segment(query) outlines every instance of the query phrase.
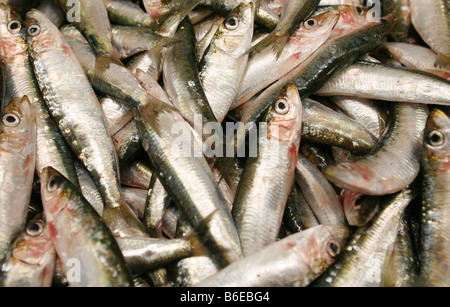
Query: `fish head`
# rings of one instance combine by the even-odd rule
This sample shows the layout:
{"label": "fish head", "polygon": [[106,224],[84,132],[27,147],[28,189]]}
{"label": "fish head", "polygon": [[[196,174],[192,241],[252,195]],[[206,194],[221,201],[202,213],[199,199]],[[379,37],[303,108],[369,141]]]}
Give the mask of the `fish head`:
{"label": "fish head", "polygon": [[57,171],[51,167],[47,167],[42,170],[40,178],[41,182],[41,191],[42,201],[46,218],[48,223],[51,225],[58,216],[67,206],[71,198],[72,190],[68,180],[62,175]]}
{"label": "fish head", "polygon": [[48,17],[36,9],[33,9],[27,13],[26,18],[27,36],[27,40],[28,44],[32,50],[36,52],[57,46],[64,46],[63,37],[59,30]]}
{"label": "fish head", "polygon": [[379,198],[377,197],[366,196],[347,190],[342,190],[341,195],[341,200],[343,204],[345,214],[349,225],[354,226],[361,227],[366,225],[374,216],[378,212],[379,206]]}
{"label": "fish head", "polygon": [[167,17],[171,10],[170,3],[169,1],[161,0],[143,0],[142,2],[144,6],[146,12],[154,19],[161,23]]}
{"label": "fish head", "polygon": [[301,99],[297,87],[293,84],[288,84],[283,89],[276,100],[274,105],[270,108],[266,117],[266,122],[268,126],[268,134],[270,139],[286,144],[292,144],[294,148],[299,148],[301,137],[301,133],[303,117],[303,111]]}
{"label": "fish head", "polygon": [[239,56],[244,55],[251,45],[252,39],[253,37],[255,13],[254,4],[251,2],[247,4],[243,3],[236,7],[233,11],[222,23],[217,31],[213,40],[214,42],[214,47],[230,55]]}
{"label": "fish head", "polygon": [[[10,141],[14,140],[18,140],[19,142],[18,146],[20,147],[31,140],[25,136],[31,136],[32,133],[35,133],[35,119],[32,108],[29,98],[25,96],[21,99],[15,97],[4,110],[2,117],[2,121],[0,124],[0,134],[5,137],[7,137]],[[11,142],[12,146],[15,142]]]}
{"label": "fish head", "polygon": [[17,260],[30,266],[42,267],[52,265],[55,258],[55,251],[51,241],[48,228],[41,214],[34,218],[27,224],[25,229],[18,238],[14,244],[12,252],[12,256]]}
{"label": "fish head", "polygon": [[307,240],[306,255],[305,253],[304,258],[308,263],[309,269],[316,275],[320,275],[325,270],[332,264],[333,264],[340,253],[344,250],[347,239],[349,235],[349,231],[345,226],[325,225],[319,225],[303,232],[303,240]]}
{"label": "fish head", "polygon": [[338,6],[337,10],[338,10],[340,14],[340,18],[334,30],[333,29],[332,37],[336,37],[338,36],[345,35],[361,28],[373,22],[373,18],[369,17],[370,13],[368,8],[360,6]]}
{"label": "fish head", "polygon": [[337,24],[341,16],[338,10],[331,10],[311,17],[299,25],[293,33],[290,38],[288,44],[292,44],[296,47],[301,48],[301,51],[306,53],[305,49],[311,46],[317,48],[318,43],[320,45],[324,43],[328,38]]}
{"label": "fish head", "polygon": [[430,167],[435,170],[448,171],[450,170],[450,119],[444,112],[439,109],[435,109],[430,113],[424,134],[424,157]]}
{"label": "fish head", "polygon": [[0,55],[3,59],[12,58],[19,53],[27,53],[26,40],[26,30],[19,15],[15,13],[12,8],[1,3],[0,6]]}
{"label": "fish head", "polygon": [[363,187],[367,187],[366,189],[368,190],[373,183],[374,178],[376,178],[376,175],[372,169],[368,166],[361,164],[349,162],[344,162],[336,165],[332,165],[324,169],[323,172],[327,179],[331,181],[336,185],[341,188],[356,192],[354,187],[358,187],[357,192],[365,192],[369,193],[368,191],[363,191]]}
{"label": "fish head", "polygon": [[323,229],[321,234],[323,239],[322,244],[322,248],[325,252],[324,254],[326,259],[332,263],[336,258],[343,250],[345,246],[350,233],[349,229],[345,226],[325,225]]}

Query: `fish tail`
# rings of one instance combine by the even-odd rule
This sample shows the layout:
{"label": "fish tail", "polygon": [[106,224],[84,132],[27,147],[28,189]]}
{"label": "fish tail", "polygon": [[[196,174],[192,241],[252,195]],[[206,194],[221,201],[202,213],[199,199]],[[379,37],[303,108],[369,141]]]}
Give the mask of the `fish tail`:
{"label": "fish tail", "polygon": [[439,53],[437,57],[436,61],[434,65],[435,67],[444,68],[450,68],[450,55],[446,54]]}
{"label": "fish tail", "polygon": [[250,49],[247,53],[257,54],[268,48],[270,48],[276,56],[277,60],[280,57],[289,38],[289,34],[281,35],[283,36],[278,35],[275,33],[271,33],[265,38],[257,44]]}
{"label": "fish tail", "polygon": [[172,0],[171,3],[170,3],[173,8],[180,13],[180,15],[184,16],[191,12],[202,0]]}
{"label": "fish tail", "polygon": [[103,219],[115,237],[147,237],[147,235],[144,227],[132,210],[129,207],[122,198],[118,206],[105,206],[103,214]]}

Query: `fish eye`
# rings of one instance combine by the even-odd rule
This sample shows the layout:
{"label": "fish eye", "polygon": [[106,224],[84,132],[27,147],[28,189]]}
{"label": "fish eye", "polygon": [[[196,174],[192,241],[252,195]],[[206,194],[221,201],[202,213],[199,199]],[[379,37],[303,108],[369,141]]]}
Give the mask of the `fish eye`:
{"label": "fish eye", "polygon": [[35,237],[39,236],[44,230],[44,225],[41,220],[36,222],[33,222],[28,225],[26,229],[26,233],[30,236]]}
{"label": "fish eye", "polygon": [[428,134],[426,142],[427,144],[433,147],[437,147],[442,146],[445,142],[445,135],[441,132],[437,130],[433,130],[435,131],[432,131]]}
{"label": "fish eye", "polygon": [[277,101],[275,107],[275,112],[281,115],[284,115],[288,113],[290,109],[290,107],[286,100],[282,99],[281,99]]}
{"label": "fish eye", "polygon": [[8,26],[8,31],[13,34],[19,33],[22,27],[20,22],[16,20],[13,20],[9,22],[7,28]]}
{"label": "fish eye", "polygon": [[358,6],[357,5],[356,10],[359,15],[363,15],[364,11],[362,7]]}
{"label": "fish eye", "polygon": [[51,192],[56,191],[58,188],[63,182],[63,178],[60,176],[56,176],[52,178],[51,178],[48,183],[47,186],[47,190]]}
{"label": "fish eye", "polygon": [[38,25],[33,25],[28,28],[28,34],[31,36],[35,36],[39,34],[41,30],[40,26]]}
{"label": "fish eye", "polygon": [[14,127],[18,126],[20,122],[20,118],[15,114],[11,113],[4,115],[2,121],[5,126],[10,127]]}
{"label": "fish eye", "polygon": [[238,18],[233,16],[233,17],[228,18],[225,22],[225,27],[229,30],[233,30],[237,29],[239,25],[239,21]]}
{"label": "fish eye", "polygon": [[337,167],[343,170],[352,171],[353,169],[351,165],[352,164],[346,163],[341,163],[343,164],[339,164]]}
{"label": "fish eye", "polygon": [[306,21],[305,20],[304,27],[309,30],[310,29],[314,28],[317,24],[316,20],[314,19],[310,19]]}
{"label": "fish eye", "polygon": [[341,251],[339,243],[335,241],[331,241],[327,243],[326,250],[329,255],[334,258],[339,255]]}

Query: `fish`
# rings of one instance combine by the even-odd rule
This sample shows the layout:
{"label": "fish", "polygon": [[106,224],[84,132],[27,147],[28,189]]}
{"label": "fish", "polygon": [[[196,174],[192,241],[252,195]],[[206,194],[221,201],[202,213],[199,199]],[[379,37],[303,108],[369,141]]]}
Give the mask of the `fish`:
{"label": "fish", "polygon": [[449,214],[449,191],[448,187],[449,177],[449,166],[450,149],[449,145],[450,121],[448,114],[439,109],[434,109],[430,114],[427,122],[423,140],[422,154],[422,158],[421,162],[423,171],[422,181],[423,199],[421,207],[419,256],[421,267],[420,265],[419,275],[414,284],[415,286],[436,287],[444,286],[449,284],[450,278],[447,252],[449,247],[448,237],[449,229],[447,221]]}
{"label": "fish", "polygon": [[95,51],[96,54],[99,55],[99,62],[103,62],[101,57],[118,61],[120,60],[119,56],[112,43],[111,24],[108,17],[108,12],[102,0],[80,0],[74,3],[72,1],[64,0],[58,0],[61,7],[67,14],[69,20],[83,35]]}
{"label": "fish", "polygon": [[61,33],[65,42],[69,45],[79,64],[83,68],[85,75],[96,91],[106,96],[110,96],[131,106],[135,106],[141,104],[145,104],[147,99],[148,94],[142,87],[139,82],[131,72],[123,64],[105,59],[102,61],[108,65],[100,66],[96,60],[96,56],[94,51],[89,44],[84,38],[80,31],[74,26],[66,25],[61,28]]}
{"label": "fish", "polygon": [[[255,8],[257,8],[255,18],[255,23],[260,26],[270,31],[274,30],[280,19],[277,15],[270,10],[265,9],[264,6],[261,6],[261,1],[253,1],[256,5],[255,4]],[[204,7],[212,10],[218,13],[228,15],[230,14],[232,10],[236,8],[239,4],[253,2],[251,1],[243,0],[202,0],[199,4],[200,7]]]}
{"label": "fish", "polygon": [[380,208],[380,198],[376,197],[371,197],[343,189],[340,195],[344,209],[345,214],[347,221],[350,226],[362,227],[366,225],[378,212]]}
{"label": "fish", "polygon": [[[133,109],[144,149],[151,161],[157,175],[172,200],[176,203],[178,208],[184,215],[198,235],[200,242],[205,242],[206,246],[216,260],[223,266],[227,265],[241,258],[242,254],[239,237],[223,196],[208,164],[202,153],[201,146],[192,138],[192,133],[189,125],[175,108],[154,98],[148,105]],[[177,140],[180,136],[172,133],[172,128],[175,123],[180,130],[186,133],[186,137],[190,139],[187,155],[183,148],[185,146]],[[191,149],[194,149],[193,155],[189,155]],[[200,187],[196,182],[203,182]]]}
{"label": "fish", "polygon": [[388,196],[383,202],[383,209],[379,211],[377,215],[369,224],[364,227],[358,228],[349,238],[347,244],[335,261],[312,285],[318,287],[380,287],[382,271],[388,253],[392,253],[393,247],[396,241],[399,229],[400,221],[406,208],[418,194],[417,189],[408,188]]}
{"label": "fish", "polygon": [[283,219],[283,223],[286,228],[292,233],[297,233],[319,225],[320,224],[310,206],[307,202],[305,198],[302,194],[297,184],[294,182],[291,193],[288,198],[284,215]]}
{"label": "fish", "polygon": [[[201,135],[203,134],[205,125],[212,122],[218,122],[209,102],[201,82],[195,54],[195,35],[193,26],[188,18],[184,19],[174,37],[174,38],[183,42],[168,50],[163,66],[163,78],[166,91],[174,106],[191,126]],[[200,117],[201,124],[200,127],[195,127],[195,117]],[[210,136],[204,135],[205,140]]]}
{"label": "fish", "polygon": [[[294,82],[299,90],[302,100],[308,98],[311,94],[316,92],[330,76],[339,71],[339,69],[351,63],[362,55],[378,47],[382,42],[390,26],[389,20],[379,23],[372,23],[363,27],[361,30],[352,32],[346,35],[331,40],[322,46],[311,56],[307,60],[268,88],[254,100],[242,116],[241,121],[245,124],[251,122],[257,122],[265,113],[287,83]],[[235,138],[235,146],[238,152],[242,145],[244,135],[237,135]],[[367,37],[372,38],[367,41]],[[352,54],[348,53],[350,49]]]}
{"label": "fish", "polygon": [[449,16],[448,1],[444,0],[430,1],[410,0],[411,17],[412,23],[422,38],[438,55],[434,65],[436,67],[443,67],[450,68],[450,21]]}
{"label": "fish", "polygon": [[141,27],[147,27],[152,29],[156,28],[158,24],[156,20],[150,15],[140,8],[138,4],[131,1],[111,0],[102,0],[108,13],[108,17],[113,24],[126,26]]}
{"label": "fish", "polygon": [[389,128],[383,136],[381,140],[370,154],[354,162],[347,162],[341,163],[327,167],[323,172],[329,180],[339,187],[345,189],[364,195],[375,196],[381,196],[395,193],[401,191],[414,181],[419,174],[420,170],[420,149],[427,119],[429,111],[427,106],[422,104],[397,103],[392,106],[391,110]]}
{"label": "fish", "polygon": [[112,28],[112,42],[117,51],[119,52],[121,59],[126,59],[143,51],[151,51],[155,59],[163,57],[161,55],[164,48],[167,48],[179,42],[175,39],[158,35],[148,28],[144,27],[138,27],[114,25]]}
{"label": "fish", "polygon": [[72,151],[81,161],[89,172],[101,194],[105,205],[103,217],[116,236],[133,235],[146,235],[142,225],[128,207],[120,193],[119,173],[117,155],[106,125],[104,115],[96,95],[83,69],[63,36],[52,22],[45,15],[33,9],[27,14],[28,44],[31,50],[32,61],[40,89],[51,114]]}
{"label": "fish", "polygon": [[0,259],[3,258],[10,245],[25,227],[27,217],[28,207],[30,202],[35,171],[36,155],[36,122],[29,98],[25,97],[13,99],[3,112],[0,127],[0,184],[1,188],[0,193]]}
{"label": "fish", "polygon": [[132,188],[126,187],[122,187],[121,191],[123,195],[126,202],[129,206],[136,214],[140,220],[142,220],[144,216],[145,207],[148,191],[144,189]]}
{"label": "fish", "polygon": [[395,60],[408,67],[424,71],[429,72],[446,79],[450,79],[450,68],[445,68],[435,67],[434,64],[437,59],[437,54],[431,49],[419,45],[406,43],[385,42],[382,47],[385,52]]}
{"label": "fish", "polygon": [[[322,96],[332,96],[336,95],[345,96],[354,96],[360,98],[364,98],[389,101],[443,105],[448,106],[450,103],[449,96],[446,94],[450,88],[450,81],[436,76],[430,73],[404,67],[400,67],[378,63],[371,63],[363,61],[358,61],[340,72],[334,76],[320,89],[315,94]],[[376,83],[376,89],[372,88]]]}
{"label": "fish", "polygon": [[[251,52],[259,52],[265,48],[270,47],[278,59],[280,56],[290,36],[297,26],[308,18],[314,11],[318,7],[320,0],[287,0],[284,4],[280,19],[272,33],[265,38],[252,48]],[[310,21],[306,21],[306,26],[314,26],[314,24]]]}
{"label": "fish", "polygon": [[39,2],[38,6],[36,6],[36,9],[45,15],[58,27],[60,27],[66,20],[66,13],[59,5],[56,1],[57,0],[43,0]]}
{"label": "fish", "polygon": [[[82,196],[72,184],[53,168],[47,166],[41,174],[42,181],[41,192],[45,215],[51,239],[55,248],[56,252],[62,263],[63,271],[68,278],[69,283],[71,287],[132,287],[133,283],[118,245],[114,237],[99,215]],[[77,267],[79,271],[75,272]]]}
{"label": "fish", "polygon": [[[296,85],[288,84],[278,98],[264,120],[267,126],[263,131],[263,135],[259,137],[258,144],[257,157],[247,159],[234,201],[232,214],[240,237],[243,252],[245,257],[249,256],[276,240],[279,232],[286,203],[294,181],[294,177],[301,137],[302,119],[302,106]],[[261,189],[262,185],[266,187]]]}
{"label": "fish", "polygon": [[410,214],[408,207],[401,220],[398,234],[392,253],[387,255],[384,265],[382,269],[381,284],[382,287],[412,287],[417,279],[420,265],[418,259],[416,246],[413,244],[416,239],[411,221],[414,217]]}
{"label": "fish", "polygon": [[279,79],[305,60],[326,41],[331,34],[341,15],[336,11],[331,11],[318,15],[314,16],[309,19],[313,26],[308,25],[308,21],[298,26],[288,40],[282,52],[278,57],[271,51],[260,52],[252,55],[250,57],[242,84],[231,107],[235,108],[243,104],[263,89]]}
{"label": "fish", "polygon": [[173,239],[169,240],[165,239],[143,238],[118,238],[117,242],[125,261],[126,265],[133,276],[140,275],[182,258],[188,257],[193,253],[194,245],[189,239]]}
{"label": "fish", "polygon": [[344,248],[349,232],[347,228],[339,226],[330,226],[320,225],[304,231],[290,236],[280,241],[274,243],[239,261],[234,263],[217,273],[195,285],[197,287],[302,287],[306,287],[335,261],[335,259]]}
{"label": "fish", "polygon": [[5,79],[5,83],[3,97],[3,102],[8,102],[15,98],[20,98],[27,96],[31,103],[36,123],[36,170],[38,174],[47,166],[52,166],[59,171],[74,184],[78,186],[78,180],[72,160],[72,154],[68,145],[58,129],[57,125],[51,117],[46,104],[41,94],[39,86],[37,82],[28,49],[26,38],[26,30],[20,19],[11,8],[0,5],[0,25],[1,29],[0,42],[0,59],[3,64],[3,75]]}
{"label": "fish", "polygon": [[149,187],[145,204],[144,215],[144,224],[147,228],[151,236],[155,238],[159,238],[163,237],[162,230],[162,222],[165,212],[167,208],[171,203],[171,199],[168,194],[155,172],[152,176]]}
{"label": "fish", "polygon": [[311,162],[301,155],[299,155],[296,167],[295,180],[300,189],[301,193],[312,210],[319,223],[323,225],[330,225],[347,226],[347,222],[338,196],[333,187],[326,179],[323,175]]}
{"label": "fish", "polygon": [[10,251],[4,259],[0,261],[0,286],[5,287],[51,287],[54,272],[56,264],[56,253],[53,244],[50,239],[49,230],[41,214],[35,217],[29,222],[10,248]]}
{"label": "fish", "polygon": [[199,65],[199,72],[200,80],[209,104],[219,124],[223,122],[233,102],[244,77],[249,55],[245,52],[251,45],[254,29],[254,6],[251,2],[248,4],[241,4],[231,13],[219,27],[211,41]]}

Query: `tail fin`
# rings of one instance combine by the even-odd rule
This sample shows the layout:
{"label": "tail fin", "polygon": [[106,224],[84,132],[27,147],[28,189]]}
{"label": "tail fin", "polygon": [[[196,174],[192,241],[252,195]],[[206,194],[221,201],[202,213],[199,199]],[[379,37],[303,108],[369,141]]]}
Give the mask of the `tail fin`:
{"label": "tail fin", "polygon": [[276,56],[277,61],[278,60],[282,53],[286,44],[289,39],[290,35],[288,34],[287,34],[280,36],[275,33],[271,33],[265,38],[257,44],[251,48],[251,49],[247,52],[252,54],[259,53],[268,48],[270,48]]}
{"label": "tail fin", "polygon": [[164,36],[160,36],[157,43],[151,51],[152,51],[154,57],[158,56],[161,57],[161,53],[163,52],[164,48],[168,48],[180,43],[182,43],[182,41],[180,40]]}
{"label": "tail fin", "polygon": [[115,237],[148,237],[148,236],[142,223],[138,219],[132,210],[127,205],[122,199],[119,207],[106,206],[103,212],[103,219],[110,229],[112,233]]}
{"label": "tail fin", "polygon": [[177,12],[181,15],[185,16],[189,14],[202,0],[172,0],[170,3],[171,7]]}
{"label": "tail fin", "polygon": [[450,67],[450,55],[439,53],[435,63],[434,66],[437,67],[441,68],[445,68],[449,69]]}

